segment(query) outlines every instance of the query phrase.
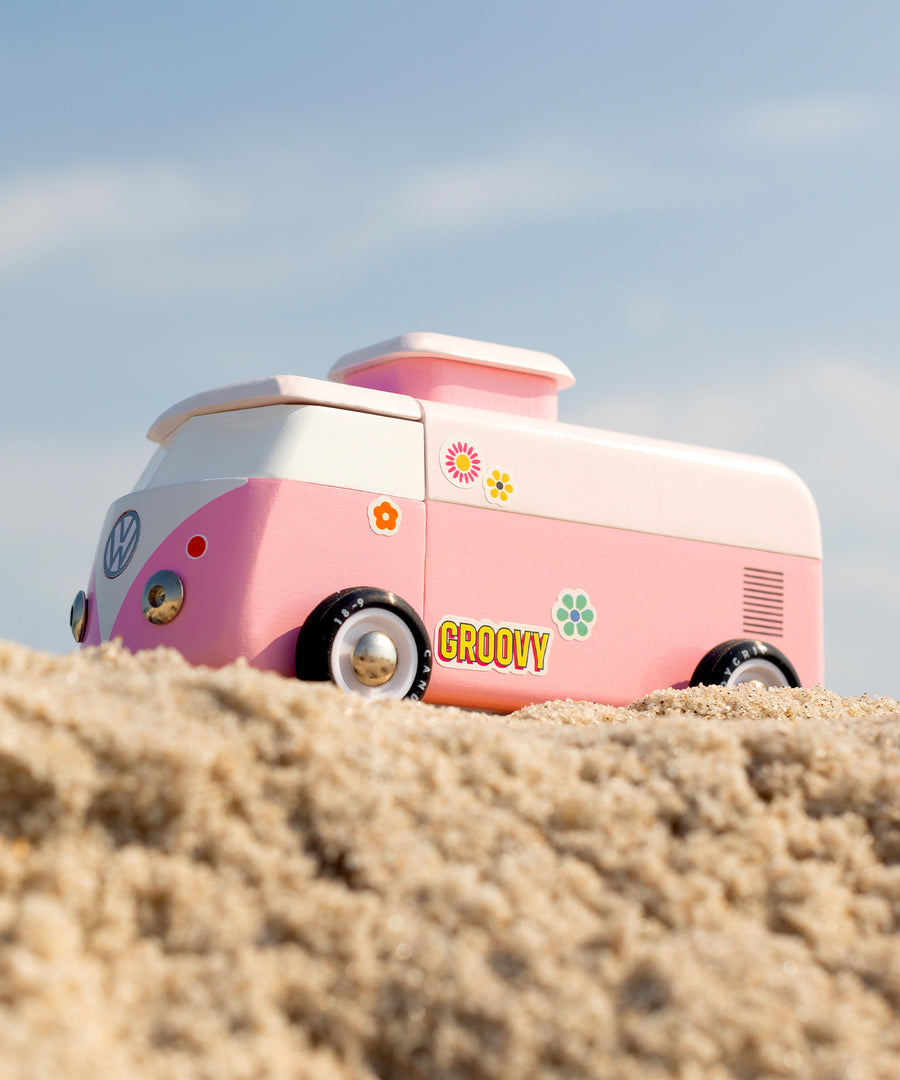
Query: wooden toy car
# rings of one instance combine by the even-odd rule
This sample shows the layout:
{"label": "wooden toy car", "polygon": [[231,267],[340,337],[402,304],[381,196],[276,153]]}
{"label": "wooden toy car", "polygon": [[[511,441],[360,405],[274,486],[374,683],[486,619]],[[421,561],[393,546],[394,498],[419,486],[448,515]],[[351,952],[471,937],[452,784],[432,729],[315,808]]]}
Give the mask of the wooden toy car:
{"label": "wooden toy car", "polygon": [[118,636],[132,650],[172,645],[193,663],[219,666],[243,656],[255,667],[335,684],[371,697],[403,697],[501,710],[560,696],[624,704],[656,688],[704,683],[731,685],[754,679],[770,686],[811,685],[823,679],[821,544],[817,512],[809,491],[790,469],[769,460],[558,423],[557,392],[575,382],[566,364],[547,354],[428,333],[414,333],[344,356],[326,381],[294,376],[264,378],[198,394],[165,411],[148,432],[158,448],[132,492],[112,504],[103,527],[89,587],[77,596],[70,618],[75,640],[89,645]]}

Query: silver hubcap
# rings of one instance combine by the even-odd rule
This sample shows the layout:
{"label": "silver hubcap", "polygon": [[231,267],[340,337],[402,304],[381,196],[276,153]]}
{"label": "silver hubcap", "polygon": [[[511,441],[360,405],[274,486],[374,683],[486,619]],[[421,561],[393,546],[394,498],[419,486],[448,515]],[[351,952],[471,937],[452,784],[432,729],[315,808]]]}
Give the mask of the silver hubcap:
{"label": "silver hubcap", "polygon": [[389,681],[396,671],[398,663],[397,651],[392,641],[386,634],[379,631],[369,631],[361,636],[354,646],[351,657],[351,663],[354,674],[363,685],[370,687],[382,686]]}
{"label": "silver hubcap", "polygon": [[390,609],[373,607],[357,611],[344,621],[332,642],[329,664],[334,682],[342,689],[357,692],[372,698],[403,698],[412,686],[418,669],[418,650],[412,633],[403,619]]}

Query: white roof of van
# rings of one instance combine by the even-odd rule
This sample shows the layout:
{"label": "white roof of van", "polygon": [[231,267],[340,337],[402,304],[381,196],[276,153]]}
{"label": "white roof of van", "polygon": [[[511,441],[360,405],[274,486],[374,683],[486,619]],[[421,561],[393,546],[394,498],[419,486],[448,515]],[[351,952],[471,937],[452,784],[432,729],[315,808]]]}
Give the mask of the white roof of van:
{"label": "white roof of van", "polygon": [[404,395],[334,383],[302,376],[278,375],[229,385],[196,394],[177,403],[163,412],[149,429],[147,437],[154,442],[161,443],[183,423],[192,416],[279,404],[315,404],[374,413],[410,420],[421,420],[422,411],[416,399]]}
{"label": "white roof of van", "polygon": [[543,376],[554,380],[558,390],[574,385],[575,377],[564,362],[551,354],[515,347],[496,344],[431,332],[412,332],[345,354],[329,369],[328,378],[336,382],[344,382],[351,373],[407,355],[426,356],[469,362],[485,366]]}

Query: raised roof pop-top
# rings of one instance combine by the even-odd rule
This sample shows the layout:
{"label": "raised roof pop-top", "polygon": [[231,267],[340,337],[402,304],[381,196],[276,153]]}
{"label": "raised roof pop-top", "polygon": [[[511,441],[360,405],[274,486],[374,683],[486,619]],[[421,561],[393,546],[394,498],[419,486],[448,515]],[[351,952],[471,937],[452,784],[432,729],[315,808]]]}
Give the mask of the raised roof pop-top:
{"label": "raised roof pop-top", "polygon": [[434,333],[418,332],[402,335],[345,355],[333,365],[327,377],[333,381],[367,388],[400,393],[427,400],[556,420],[558,390],[574,385],[575,379],[568,367],[558,358],[546,353]]}

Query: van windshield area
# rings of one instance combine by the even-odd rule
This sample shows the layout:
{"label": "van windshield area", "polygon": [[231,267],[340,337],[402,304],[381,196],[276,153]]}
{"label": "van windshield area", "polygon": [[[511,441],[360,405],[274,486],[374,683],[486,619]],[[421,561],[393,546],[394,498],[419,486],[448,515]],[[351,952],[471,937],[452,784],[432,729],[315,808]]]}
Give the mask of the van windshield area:
{"label": "van windshield area", "polygon": [[309,482],[389,494],[401,498],[424,499],[424,436],[421,422],[369,413],[316,405],[271,405],[190,417],[161,444],[136,484],[135,491],[175,484],[226,478],[268,478]]}

